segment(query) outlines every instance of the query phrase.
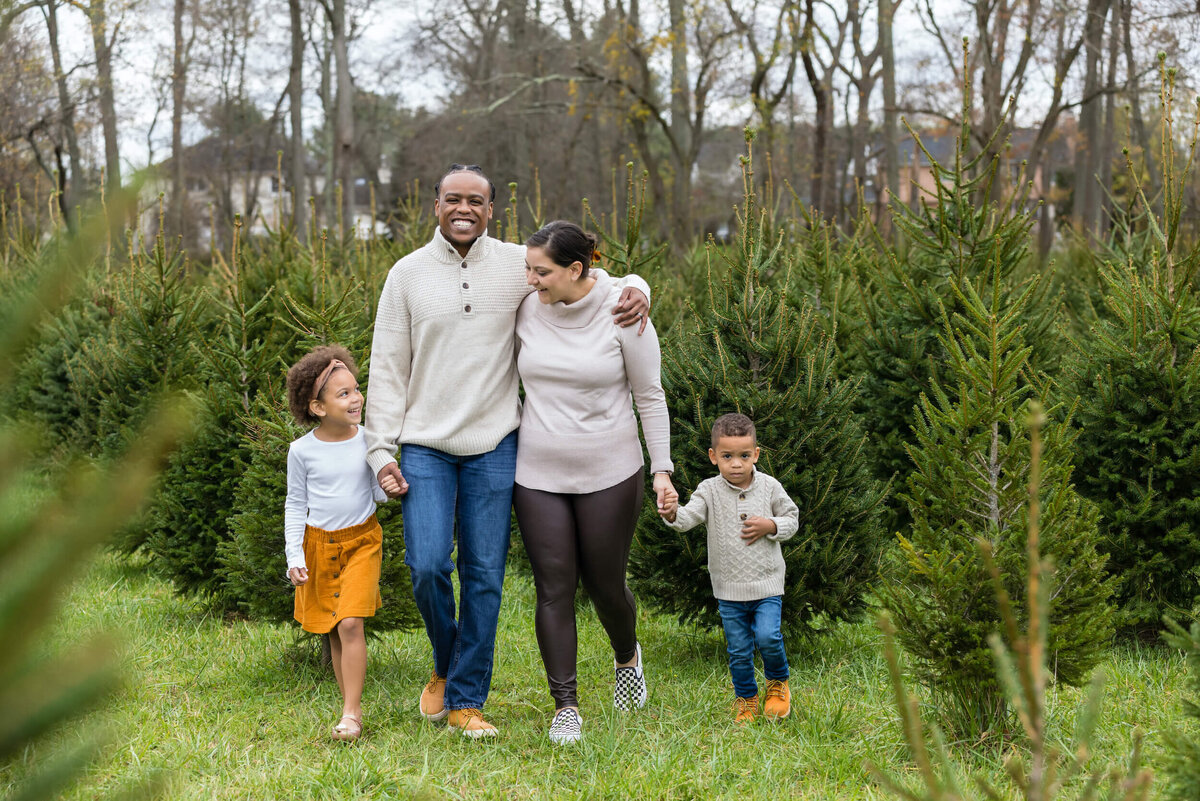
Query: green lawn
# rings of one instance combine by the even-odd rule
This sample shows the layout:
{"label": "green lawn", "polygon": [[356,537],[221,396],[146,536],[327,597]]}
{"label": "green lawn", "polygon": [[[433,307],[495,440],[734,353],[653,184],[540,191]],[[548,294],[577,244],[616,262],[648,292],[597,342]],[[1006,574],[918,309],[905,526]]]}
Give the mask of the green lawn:
{"label": "green lawn", "polygon": [[[339,745],[327,736],[340,708],[334,678],[296,654],[293,628],[217,619],[135,566],[104,556],[75,589],[57,628],[58,643],[74,641],[102,629],[117,633],[124,645],[128,684],[106,708],[53,739],[71,742],[100,727],[111,741],[68,799],[95,799],[158,767],[168,769],[165,797],[177,799],[362,798],[736,798],[871,799],[887,797],[871,781],[862,764],[870,758],[898,775],[911,774],[890,698],[878,634],[869,623],[842,627],[807,652],[791,653],[794,715],[779,725],[733,726],[728,709],[732,694],[719,632],[699,632],[644,613],[639,626],[650,686],[650,703],[642,712],[622,717],[611,710],[612,656],[591,609],[581,612],[580,696],[586,739],[574,748],[552,748],[544,734],[551,708],[533,635],[533,588],[527,577],[508,577],[488,717],[502,729],[498,741],[470,742],[418,718],[415,699],[431,668],[425,633],[391,634],[372,643],[366,698],[366,735],[356,746]],[[1104,668],[1111,679],[1095,750],[1100,761],[1122,760],[1130,747],[1135,726],[1145,730],[1147,758],[1152,767],[1161,759],[1161,726],[1176,716],[1183,675],[1182,659],[1159,649],[1121,647],[1113,651]],[[1065,689],[1049,699],[1054,729],[1065,739],[1079,709],[1080,691]],[[1000,780],[1004,751],[957,746],[972,770]],[[10,787],[52,743],[43,743],[17,763],[0,767],[0,787]]]}

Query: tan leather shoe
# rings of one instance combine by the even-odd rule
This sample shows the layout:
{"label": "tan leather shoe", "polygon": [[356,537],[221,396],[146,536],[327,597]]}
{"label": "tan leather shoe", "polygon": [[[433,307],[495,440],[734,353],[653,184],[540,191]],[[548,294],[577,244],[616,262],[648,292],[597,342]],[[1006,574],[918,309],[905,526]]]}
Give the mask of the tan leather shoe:
{"label": "tan leather shoe", "polygon": [[474,738],[495,737],[498,733],[497,728],[483,719],[481,710],[473,708],[450,710],[447,722],[449,727],[460,731],[463,736]]}
{"label": "tan leather shoe", "polygon": [[758,713],[758,695],[751,697],[736,697],[733,705],[733,709],[735,716],[734,720],[738,723],[748,723],[753,721],[756,717]]}
{"label": "tan leather shoe", "polygon": [[446,679],[434,673],[429,681],[425,686],[420,696],[419,707],[420,714],[426,719],[432,721],[439,721],[446,717],[448,712],[444,705],[444,699]]}
{"label": "tan leather shoe", "polygon": [[764,715],[771,720],[778,720],[786,718],[790,715],[790,689],[787,680],[766,680],[766,695],[764,703]]}

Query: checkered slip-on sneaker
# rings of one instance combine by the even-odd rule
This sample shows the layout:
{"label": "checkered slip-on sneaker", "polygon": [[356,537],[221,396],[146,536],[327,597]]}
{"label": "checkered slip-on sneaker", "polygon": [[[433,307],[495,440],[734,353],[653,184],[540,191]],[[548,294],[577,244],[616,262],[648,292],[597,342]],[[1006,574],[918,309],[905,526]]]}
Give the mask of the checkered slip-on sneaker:
{"label": "checkered slip-on sneaker", "polygon": [[644,666],[639,642],[636,647],[636,665],[629,667],[615,667],[614,706],[617,710],[626,711],[644,707],[647,699],[647,687],[644,675]]}
{"label": "checkered slip-on sneaker", "polygon": [[548,732],[551,742],[558,745],[578,742],[582,737],[582,719],[577,710],[573,708],[568,707],[558,710],[555,714]]}

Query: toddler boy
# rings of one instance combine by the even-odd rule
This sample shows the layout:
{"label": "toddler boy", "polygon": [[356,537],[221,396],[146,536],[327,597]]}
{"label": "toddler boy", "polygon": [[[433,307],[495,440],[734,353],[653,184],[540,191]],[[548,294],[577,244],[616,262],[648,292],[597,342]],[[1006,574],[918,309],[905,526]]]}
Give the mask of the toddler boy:
{"label": "toddler boy", "polygon": [[677,500],[669,500],[659,512],[666,524],[683,532],[705,522],[707,526],[708,567],[727,642],[729,665],[735,692],[734,712],[736,722],[751,722],[758,713],[758,689],[754,671],[754,653],[756,646],[762,659],[767,688],[763,714],[773,721],[790,715],[789,669],[781,630],[781,615],[785,565],[779,543],[792,537],[798,529],[798,508],[777,480],[755,469],[759,454],[754,423],[743,414],[727,414],[714,421],[708,458],[718,467],[719,475],[702,481],[685,506],[679,507]]}

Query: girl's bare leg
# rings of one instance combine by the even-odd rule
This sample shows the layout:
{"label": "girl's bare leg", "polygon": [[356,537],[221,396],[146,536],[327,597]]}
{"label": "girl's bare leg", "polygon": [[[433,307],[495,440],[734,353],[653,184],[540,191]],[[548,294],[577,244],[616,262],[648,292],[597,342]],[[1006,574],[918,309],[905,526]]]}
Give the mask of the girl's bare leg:
{"label": "girl's bare leg", "polygon": [[342,672],[342,645],[337,626],[329,632],[330,652],[332,664],[340,694],[345,698],[345,691]]}
{"label": "girl's bare leg", "polygon": [[340,642],[338,652],[340,659],[339,686],[342,691],[344,705],[343,715],[351,715],[360,720],[362,712],[361,703],[366,673],[367,655],[364,628],[362,618],[345,618],[338,624],[337,629]]}

